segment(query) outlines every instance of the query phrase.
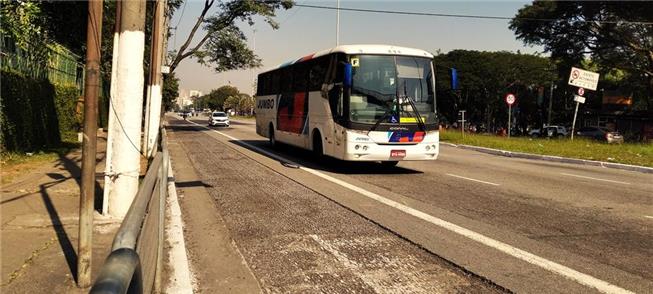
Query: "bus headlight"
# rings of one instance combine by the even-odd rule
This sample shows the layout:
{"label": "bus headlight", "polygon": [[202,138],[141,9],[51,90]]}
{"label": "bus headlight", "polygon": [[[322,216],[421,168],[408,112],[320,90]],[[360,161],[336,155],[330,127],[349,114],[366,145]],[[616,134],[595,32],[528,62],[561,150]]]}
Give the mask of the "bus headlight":
{"label": "bus headlight", "polygon": [[354,149],[355,147],[355,150],[358,150],[360,147],[360,145],[355,145]]}
{"label": "bus headlight", "polygon": [[432,148],[428,145],[425,147],[426,151],[428,151]]}
{"label": "bus headlight", "polygon": [[366,151],[368,148],[368,146],[363,146],[362,149],[364,151]]}

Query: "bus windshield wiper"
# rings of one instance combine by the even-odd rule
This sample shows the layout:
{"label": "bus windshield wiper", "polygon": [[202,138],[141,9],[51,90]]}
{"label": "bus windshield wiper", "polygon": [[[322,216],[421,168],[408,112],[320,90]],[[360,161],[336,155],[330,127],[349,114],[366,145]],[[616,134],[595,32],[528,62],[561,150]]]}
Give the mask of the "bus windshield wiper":
{"label": "bus windshield wiper", "polygon": [[368,132],[368,134],[376,129],[381,123],[384,120],[392,113],[392,109],[391,108],[387,110],[386,110],[380,119],[378,119],[375,123],[370,129]]}
{"label": "bus windshield wiper", "polygon": [[423,123],[421,115],[417,109],[416,105],[412,98],[408,96],[404,96],[400,98],[402,98],[408,100],[408,101],[411,106],[411,107],[413,110],[412,112],[414,113],[417,120],[417,122],[421,130],[425,132],[426,130],[424,122]]}

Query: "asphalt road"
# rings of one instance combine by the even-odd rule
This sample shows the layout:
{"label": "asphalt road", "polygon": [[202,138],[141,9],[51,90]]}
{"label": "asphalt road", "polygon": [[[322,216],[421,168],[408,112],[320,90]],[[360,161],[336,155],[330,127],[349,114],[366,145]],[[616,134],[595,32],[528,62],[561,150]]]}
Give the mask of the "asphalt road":
{"label": "asphalt road", "polygon": [[[410,249],[408,254],[423,266],[438,265],[457,273],[459,269],[474,273],[467,282],[481,292],[495,288],[477,279],[482,277],[512,291],[540,293],[582,292],[649,293],[653,290],[653,267],[651,261],[653,254],[653,176],[641,173],[594,167],[501,157],[443,146],[439,160],[432,162],[401,162],[397,167],[385,168],[373,163],[353,163],[327,159],[316,160],[308,152],[288,146],[271,149],[265,139],[256,134],[252,122],[232,122],[231,128],[203,128],[205,120],[197,120],[198,126],[182,129],[212,150],[225,146],[291,180],[297,189],[308,189],[298,194],[315,193],[337,205],[320,207],[299,223],[316,222],[327,227],[332,217],[352,224],[348,232],[331,232],[330,238],[350,238],[366,231],[353,224],[357,218],[377,234],[390,231],[400,237],[397,242]],[[255,185],[251,183],[276,183],[281,178],[269,179],[249,172],[247,178],[233,178],[250,183],[248,193],[256,193],[257,189],[275,190],[281,187]],[[223,156],[209,162],[213,169],[223,165],[231,166],[235,159]],[[296,199],[286,204],[282,198],[275,203],[294,209],[308,199]],[[375,250],[374,242],[357,240],[357,250]],[[222,208],[235,213],[245,207],[228,207],[235,199],[222,201]],[[331,215],[342,208],[350,212],[338,217]],[[207,170],[200,173],[209,177],[213,173],[225,171]],[[277,225],[270,221],[268,230],[277,230]],[[172,125],[183,125],[185,121],[171,120]],[[392,246],[382,245],[391,252],[399,254]],[[199,148],[188,148],[191,158]],[[279,161],[289,161],[303,167],[297,170],[294,165]],[[218,158],[221,152],[208,152]],[[306,230],[298,235],[305,239]]]}

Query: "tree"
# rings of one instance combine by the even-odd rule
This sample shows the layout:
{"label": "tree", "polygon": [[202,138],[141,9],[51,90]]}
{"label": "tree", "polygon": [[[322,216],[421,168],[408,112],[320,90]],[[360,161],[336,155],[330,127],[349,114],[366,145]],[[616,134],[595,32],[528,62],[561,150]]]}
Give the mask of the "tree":
{"label": "tree", "polygon": [[[263,16],[266,22],[275,29],[279,26],[273,19],[276,9],[290,9],[293,5],[293,0],[240,0],[219,2],[217,5],[219,12],[211,16],[207,15],[209,10],[214,6],[216,0],[205,0],[203,9],[188,37],[178,52],[174,52],[170,66],[171,72],[175,70],[181,61],[191,56],[197,58],[200,63],[208,66],[212,65],[216,72],[245,68],[251,68],[260,66],[260,59],[247,47],[245,34],[234,23],[238,20],[253,24],[253,16],[258,15]],[[201,25],[204,25],[204,35],[200,37],[198,43],[193,46],[191,44]]]}
{"label": "tree", "polygon": [[163,79],[162,100],[165,111],[173,110],[176,104],[176,100],[178,96],[179,90],[179,80],[173,72],[169,74],[163,74]]}
{"label": "tree", "polygon": [[[538,101],[537,95],[539,88],[545,85],[550,85],[551,81],[556,80],[555,75],[551,70],[552,66],[548,58],[532,55],[507,52],[485,52],[462,50],[455,50],[445,54],[435,55],[435,63],[437,82],[436,87],[438,100],[437,104],[439,112],[446,122],[451,123],[457,121],[458,110],[466,110],[466,120],[474,124],[483,124],[490,130],[496,127],[504,127],[507,121],[508,110],[504,101],[505,94],[511,92],[517,95],[519,101],[514,105],[515,115],[519,126],[523,127],[541,124],[542,116],[542,101]],[[460,89],[453,92],[449,83],[450,79],[449,68],[456,68],[458,72]]]}
{"label": "tree", "polygon": [[224,102],[223,106],[225,110],[229,109],[233,109],[238,112],[239,111],[241,110],[237,107],[239,107],[239,103],[240,99],[238,95],[234,96],[229,96]]}
{"label": "tree", "polygon": [[593,2],[575,1],[571,2],[535,1],[520,10],[510,23],[510,27],[525,44],[544,46],[545,51],[550,53],[553,58],[560,60],[560,73],[568,74],[570,65],[579,65],[587,56],[599,65],[599,70],[605,73],[616,68],[623,70],[626,74],[625,80],[634,81],[639,85],[639,95],[648,109],[653,109],[653,5],[645,2],[634,2],[611,1]]}
{"label": "tree", "polygon": [[202,96],[200,99],[205,106],[211,109],[216,110],[224,110],[224,104],[226,99],[231,96],[239,96],[239,90],[235,87],[229,85],[225,85],[217,89],[212,90],[209,94]]}
{"label": "tree", "polygon": [[238,107],[239,111],[249,115],[253,114],[253,111],[255,103],[255,99],[249,95],[247,94],[241,93],[239,96],[239,100]]}

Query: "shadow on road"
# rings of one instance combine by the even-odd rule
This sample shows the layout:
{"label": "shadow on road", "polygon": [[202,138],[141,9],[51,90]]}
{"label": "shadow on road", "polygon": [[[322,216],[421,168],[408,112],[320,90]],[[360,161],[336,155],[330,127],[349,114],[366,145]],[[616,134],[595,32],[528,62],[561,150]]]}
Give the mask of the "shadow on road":
{"label": "shadow on road", "polygon": [[[293,161],[306,167],[318,170],[340,174],[421,174],[424,172],[397,166],[384,166],[377,162],[353,161],[345,161],[329,157],[324,157],[318,158],[310,151],[302,148],[280,143],[274,148],[268,144],[267,140],[230,140],[229,142],[237,145],[272,159],[278,160],[250,146],[252,146]],[[175,121],[175,123],[166,127],[172,131],[181,132],[204,132],[207,130],[194,125],[188,124],[175,124],[180,121]],[[281,164],[287,167],[295,167],[288,162],[280,161]]]}
{"label": "shadow on road", "polygon": [[202,181],[187,181],[185,182],[175,182],[175,186],[179,188],[198,187],[214,187],[211,185],[207,184]]}

